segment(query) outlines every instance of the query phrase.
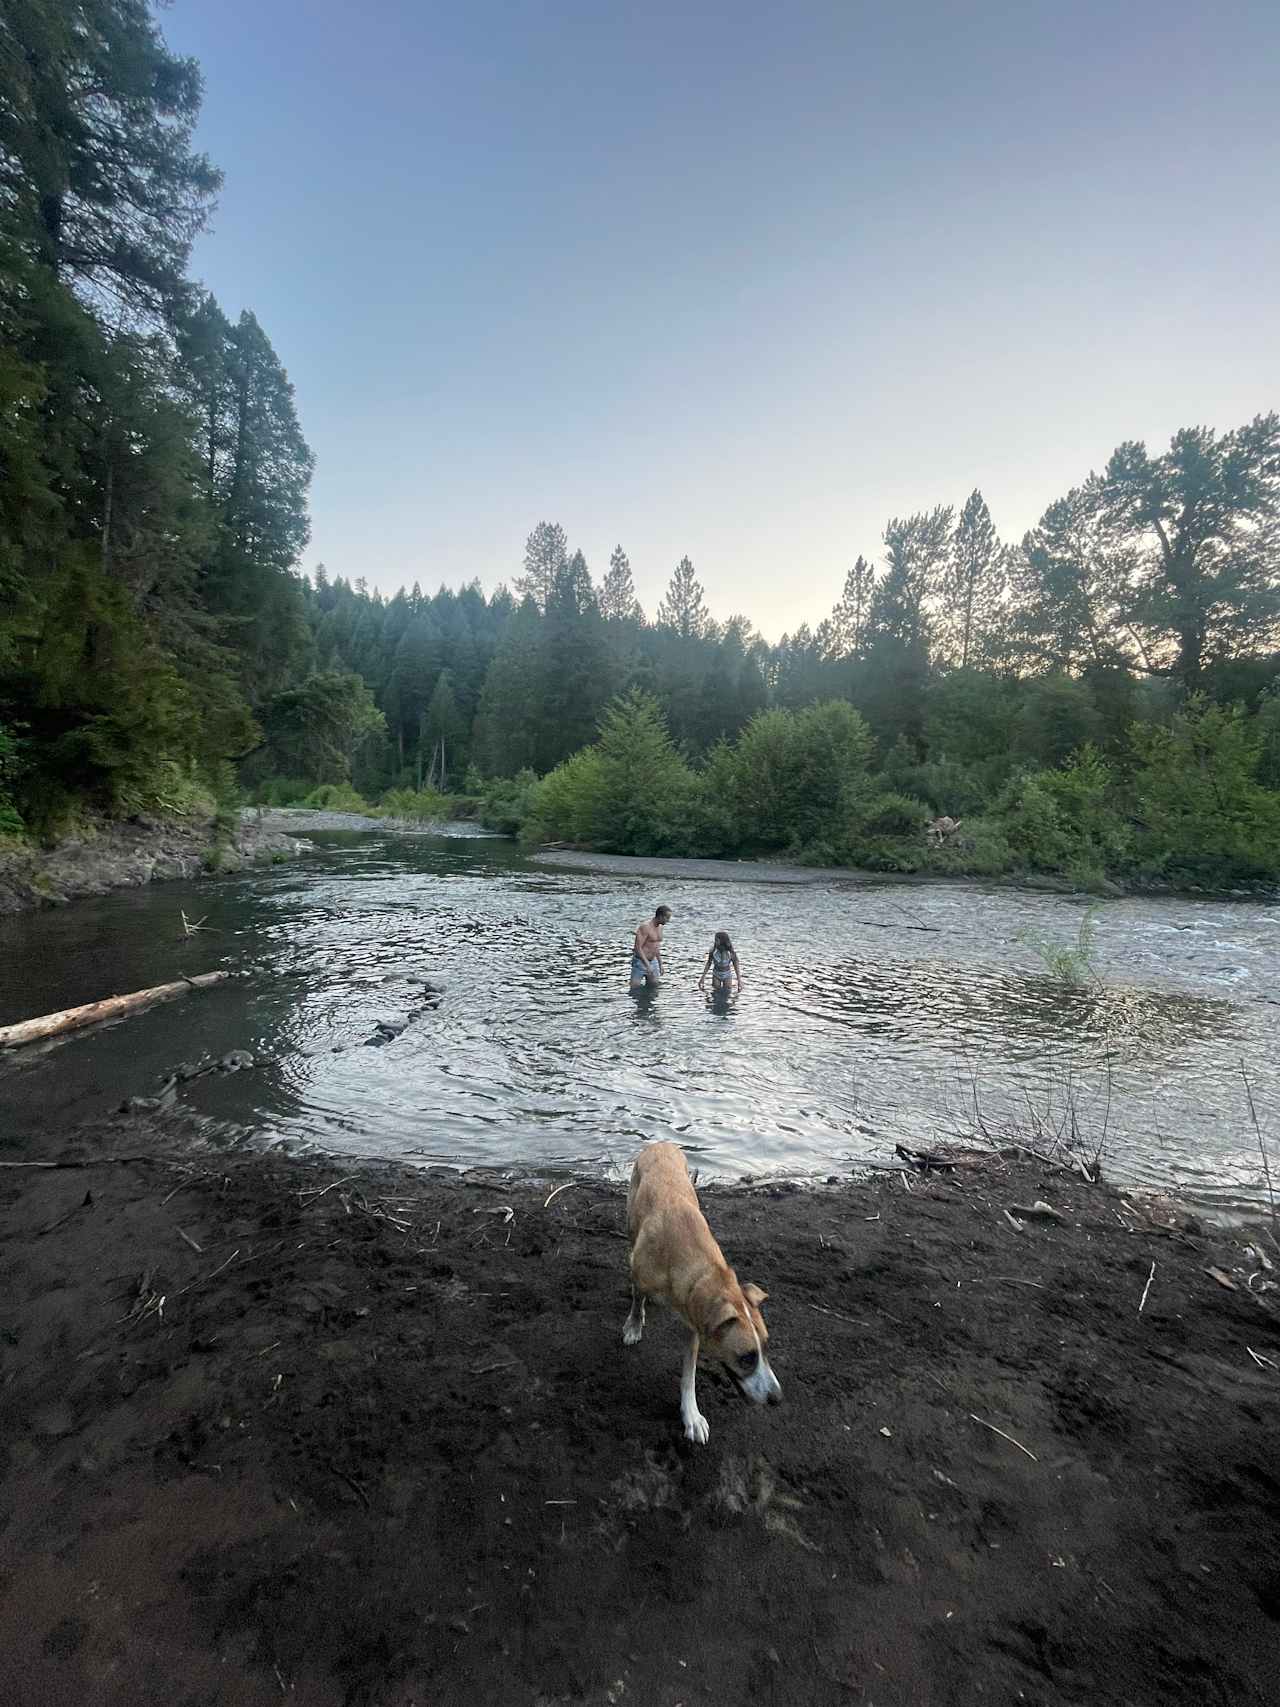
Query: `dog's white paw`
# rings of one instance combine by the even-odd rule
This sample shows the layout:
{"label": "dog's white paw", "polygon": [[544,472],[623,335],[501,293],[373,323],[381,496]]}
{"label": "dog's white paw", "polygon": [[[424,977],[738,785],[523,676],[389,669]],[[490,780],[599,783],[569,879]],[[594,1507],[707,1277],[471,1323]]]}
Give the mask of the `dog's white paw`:
{"label": "dog's white paw", "polygon": [[706,1444],[709,1438],[709,1425],[706,1418],[699,1411],[694,1410],[691,1415],[684,1415],[684,1432],[686,1440],[694,1444]]}
{"label": "dog's white paw", "polygon": [[622,1337],[624,1345],[633,1345],[641,1340],[643,1332],[643,1323],[628,1318],[622,1331]]}

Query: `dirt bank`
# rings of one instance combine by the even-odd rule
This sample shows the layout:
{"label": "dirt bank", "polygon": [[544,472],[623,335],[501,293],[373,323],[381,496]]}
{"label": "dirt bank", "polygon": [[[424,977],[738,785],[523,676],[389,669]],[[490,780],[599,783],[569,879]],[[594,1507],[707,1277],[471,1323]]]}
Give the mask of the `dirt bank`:
{"label": "dirt bank", "polygon": [[206,871],[228,872],[299,853],[301,844],[288,835],[245,814],[228,840],[217,839],[213,819],[182,820],[141,817],[122,823],[102,823],[49,849],[18,848],[0,851],[0,915],[55,905],[125,887],[138,887],[153,881],[196,878]]}
{"label": "dirt bank", "polygon": [[317,831],[366,830],[391,831],[435,836],[489,838],[493,835],[470,819],[407,819],[390,816],[373,816],[361,813],[298,807],[265,807],[251,809],[256,819],[269,829],[302,836]]}
{"label": "dirt bank", "polygon": [[[54,1706],[430,1704],[894,1704],[1270,1703],[1280,1669],[1279,1292],[1251,1292],[1242,1250],[1160,1231],[1103,1190],[1031,1167],[996,1164],[903,1185],[897,1176],[807,1194],[774,1186],[706,1192],[711,1220],[741,1272],[765,1285],[783,1407],[752,1411],[710,1374],[699,1381],[711,1443],[686,1447],[676,1423],[678,1332],[657,1310],[640,1348],[619,1343],[626,1302],[621,1189],[601,1182],[547,1189],[194,1150],[135,1120],[64,1140],[55,1153],[86,1167],[0,1169],[3,1302],[0,1326],[0,1700]],[[1039,1196],[1066,1216],[1014,1232],[1002,1210]],[[54,1159],[7,1146],[5,1162]],[[1234,1270],[1235,1291],[1204,1272]]]}

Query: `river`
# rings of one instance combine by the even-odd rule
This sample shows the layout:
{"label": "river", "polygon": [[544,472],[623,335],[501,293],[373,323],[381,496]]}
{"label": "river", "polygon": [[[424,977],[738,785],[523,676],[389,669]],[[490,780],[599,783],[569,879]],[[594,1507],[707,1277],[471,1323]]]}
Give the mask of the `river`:
{"label": "river", "polygon": [[[293,863],[235,877],[130,890],[55,911],[0,919],[0,1023],[225,965],[247,976],[97,1031],[0,1060],[0,1121],[8,1135],[99,1115],[156,1085],[176,1065],[247,1049],[264,1064],[194,1079],[182,1096],[214,1133],[244,1132],[336,1153],[426,1163],[620,1169],[643,1138],[676,1138],[708,1175],[825,1173],[892,1157],[894,1140],[923,1144],[983,1129],[1000,1138],[1016,1129],[1045,1146],[1062,1132],[1124,1182],[1177,1188],[1225,1214],[1266,1201],[1262,1168],[1240,1066],[1245,1064],[1262,1130],[1280,1162],[1280,1073],[1276,1051],[1280,909],[1251,901],[1128,899],[1099,907],[1091,985],[1071,989],[1049,975],[1034,941],[1074,942],[1086,904],[1081,899],[965,884],[786,884],[698,879],[695,866],[658,878],[542,867],[500,839],[375,831],[318,833],[313,851]],[[667,935],[670,980],[654,998],[626,991],[630,932],[660,899],[675,909]],[[708,1007],[694,986],[714,929],[731,930],[747,981],[739,1001]],[[381,1018],[414,1022],[385,1047],[364,1047]],[[411,977],[428,976],[446,987],[439,1007],[426,1008]],[[184,937],[181,913],[204,928]]]}

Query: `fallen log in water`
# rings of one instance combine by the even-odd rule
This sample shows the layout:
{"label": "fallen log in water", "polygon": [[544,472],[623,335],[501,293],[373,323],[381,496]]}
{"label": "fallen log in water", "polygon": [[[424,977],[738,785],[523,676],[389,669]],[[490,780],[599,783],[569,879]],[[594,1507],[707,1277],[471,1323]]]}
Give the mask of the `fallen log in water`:
{"label": "fallen log in water", "polygon": [[125,1016],[142,1010],[158,1002],[185,994],[190,990],[220,983],[229,977],[228,971],[215,971],[123,995],[119,995],[0,1028],[0,1048],[9,1048],[31,1043],[85,1027],[104,1020]]}

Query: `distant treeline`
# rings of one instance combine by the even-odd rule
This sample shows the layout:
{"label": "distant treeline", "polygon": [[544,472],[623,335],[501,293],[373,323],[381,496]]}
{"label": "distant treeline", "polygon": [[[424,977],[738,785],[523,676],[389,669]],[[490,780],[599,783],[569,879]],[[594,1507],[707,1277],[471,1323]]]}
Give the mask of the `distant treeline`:
{"label": "distant treeline", "polygon": [[[769,850],[902,867],[926,858],[923,818],[946,813],[965,822],[938,858],[976,870],[1037,869],[1233,881],[1274,875],[1280,862],[1280,420],[1272,413],[1230,432],[1182,430],[1161,455],[1127,442],[1015,544],[1000,541],[983,496],[888,521],[876,562],[857,556],[826,620],[768,643],[741,614],[716,621],[686,556],[651,619],[641,608],[621,545],[597,579],[558,523],[539,523],[508,588],[380,592],[324,570],[300,577],[311,463],[287,377],[251,313],[233,323],[185,275],[190,244],[206,220],[220,175],[190,144],[201,92],[197,66],[168,54],[144,0],[27,0],[3,9],[0,99],[0,833],[53,836],[90,810],[114,816],[234,805],[238,783],[259,798],[294,799],[341,787],[373,799],[463,789],[522,832],[639,851]],[[779,562],[779,577],[811,585],[804,564]]]}

